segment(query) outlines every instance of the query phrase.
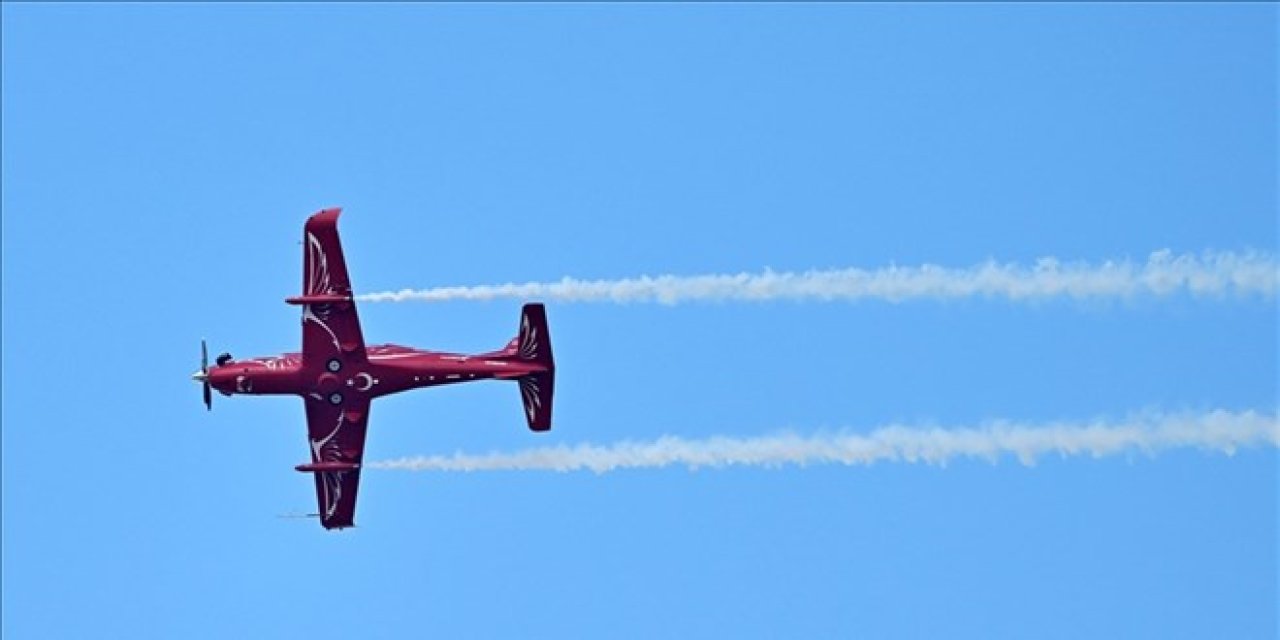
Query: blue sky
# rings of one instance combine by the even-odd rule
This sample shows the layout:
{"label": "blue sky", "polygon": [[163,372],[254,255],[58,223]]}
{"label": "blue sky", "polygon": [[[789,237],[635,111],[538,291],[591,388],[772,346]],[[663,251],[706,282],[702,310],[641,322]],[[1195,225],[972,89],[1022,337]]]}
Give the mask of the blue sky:
{"label": "blue sky", "polygon": [[[190,380],[201,337],[241,357],[296,349],[298,313],[281,301],[300,290],[302,220],[325,205],[346,207],[340,230],[358,291],[519,281],[933,263],[963,267],[983,261],[1145,259],[1151,251],[1277,250],[1277,11],[1274,5],[288,5],[41,5],[3,4],[3,632],[6,637],[1027,637],[1275,637],[1277,620],[1277,461],[1274,447],[1227,456],[1190,449],[1159,454],[950,464],[586,472],[365,473],[355,529],[336,534],[276,514],[313,509],[311,481],[291,468],[307,457],[301,403],[291,398],[218,398],[207,415]],[[397,395],[374,404],[366,456],[377,459],[432,453],[511,451],[546,444],[872,428],[895,421],[917,425],[1122,418],[1136,411],[1277,410],[1276,299],[1175,296],[1115,300],[699,303],[678,305],[547,305],[559,370],[554,431],[529,434],[512,384],[486,383]],[[462,352],[498,348],[515,332],[518,302],[362,305],[366,338]]]}

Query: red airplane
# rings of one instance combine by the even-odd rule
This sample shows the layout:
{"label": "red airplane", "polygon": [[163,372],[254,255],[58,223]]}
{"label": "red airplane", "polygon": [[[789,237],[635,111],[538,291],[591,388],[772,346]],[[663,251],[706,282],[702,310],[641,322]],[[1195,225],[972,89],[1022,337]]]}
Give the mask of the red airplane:
{"label": "red airplane", "polygon": [[302,352],[234,361],[229,354],[221,354],[210,368],[203,340],[201,368],[192,378],[203,383],[203,400],[211,411],[211,388],[223,394],[281,394],[302,396],[305,405],[311,460],[294,468],[314,476],[321,525],[327,529],[352,527],[370,405],[373,398],[417,388],[488,379],[511,380],[518,383],[529,428],[536,432],[550,429],[555,368],[544,308],[541,304],[524,304],[517,336],[502,350],[474,355],[435,352],[390,344],[365,346],[337,230],[340,208],[322,210],[308,219],[304,229],[303,295],[286,299],[286,303],[302,306]]}

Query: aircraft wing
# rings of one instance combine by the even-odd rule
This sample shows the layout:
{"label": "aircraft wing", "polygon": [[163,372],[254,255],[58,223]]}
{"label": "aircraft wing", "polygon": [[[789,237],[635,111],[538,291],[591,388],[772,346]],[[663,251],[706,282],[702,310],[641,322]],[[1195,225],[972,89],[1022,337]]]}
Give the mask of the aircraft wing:
{"label": "aircraft wing", "polygon": [[[362,462],[370,400],[355,398],[338,405],[331,404],[328,398],[317,394],[304,397],[312,463],[322,467],[324,463],[358,465]],[[359,467],[343,470],[314,471],[319,517],[323,526],[328,529],[354,526],[354,516],[360,473]]]}
{"label": "aircraft wing", "polygon": [[[303,243],[304,247],[303,298],[333,296],[350,298],[353,294],[337,229],[337,221],[342,209],[335,208],[324,210],[310,217],[305,224]],[[359,359],[364,359],[364,343],[354,300],[311,302],[303,304],[302,323],[303,328],[302,349],[304,361],[323,362],[334,356],[342,354]]]}

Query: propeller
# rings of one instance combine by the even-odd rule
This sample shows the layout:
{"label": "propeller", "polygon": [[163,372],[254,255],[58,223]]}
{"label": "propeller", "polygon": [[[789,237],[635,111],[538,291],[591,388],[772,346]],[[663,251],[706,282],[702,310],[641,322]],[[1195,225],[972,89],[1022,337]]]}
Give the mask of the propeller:
{"label": "propeller", "polygon": [[203,400],[207,410],[211,411],[212,394],[211,393],[211,386],[208,379],[208,368],[207,345],[203,338],[201,344],[201,366],[200,371],[193,375],[193,380],[201,381],[203,388]]}

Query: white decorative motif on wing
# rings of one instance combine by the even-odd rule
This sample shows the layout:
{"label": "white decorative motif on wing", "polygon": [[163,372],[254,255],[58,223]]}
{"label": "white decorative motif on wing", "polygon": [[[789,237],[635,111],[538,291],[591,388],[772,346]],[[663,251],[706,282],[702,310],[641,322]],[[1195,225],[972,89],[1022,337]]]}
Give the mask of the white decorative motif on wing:
{"label": "white decorative motif on wing", "polygon": [[307,236],[309,246],[307,264],[307,285],[305,295],[328,294],[332,292],[326,254],[321,244],[314,235],[308,232]]}
{"label": "white decorative motif on wing", "polygon": [[327,317],[327,310],[329,305],[309,305],[304,305],[303,316],[303,322],[312,321],[318,325],[327,332],[331,339],[335,348],[340,350],[339,342],[335,333],[321,317],[317,316],[313,309],[317,306],[325,307],[323,315]]}
{"label": "white decorative motif on wing", "polygon": [[323,490],[325,502],[324,517],[327,520],[335,514],[337,507],[342,495],[342,481],[346,472],[323,472],[321,476]]}
{"label": "white decorative motif on wing", "polygon": [[[327,255],[321,243],[312,233],[308,232],[307,237],[306,283],[304,295],[326,295],[334,293],[327,261]],[[340,348],[336,333],[330,328],[326,322],[331,311],[331,306],[327,304],[319,305],[308,305],[303,306],[303,322],[312,321],[325,330],[330,336],[335,348]]]}
{"label": "white decorative motif on wing", "polygon": [[[345,412],[339,412],[337,424],[331,433],[319,440],[312,439],[310,443],[313,453],[313,461],[318,462],[336,462],[341,461],[341,451],[335,440],[345,421]],[[321,472],[322,504],[325,519],[332,517],[335,512],[342,493],[341,481],[345,472]]]}

